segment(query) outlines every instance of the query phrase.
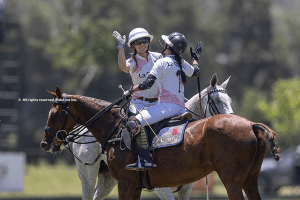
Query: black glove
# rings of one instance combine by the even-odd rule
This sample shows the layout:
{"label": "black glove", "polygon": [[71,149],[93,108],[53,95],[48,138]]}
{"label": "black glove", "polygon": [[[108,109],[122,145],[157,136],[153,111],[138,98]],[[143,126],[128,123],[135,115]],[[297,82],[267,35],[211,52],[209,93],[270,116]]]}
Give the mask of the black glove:
{"label": "black glove", "polygon": [[192,47],[190,47],[190,51],[192,60],[196,60],[198,63],[198,60],[203,50],[202,43],[200,42],[198,42],[196,47],[194,52],[193,50],[192,52]]}
{"label": "black glove", "polygon": [[129,90],[125,91],[122,96],[123,99],[129,100],[131,96],[134,92],[133,91],[133,87],[131,86]]}

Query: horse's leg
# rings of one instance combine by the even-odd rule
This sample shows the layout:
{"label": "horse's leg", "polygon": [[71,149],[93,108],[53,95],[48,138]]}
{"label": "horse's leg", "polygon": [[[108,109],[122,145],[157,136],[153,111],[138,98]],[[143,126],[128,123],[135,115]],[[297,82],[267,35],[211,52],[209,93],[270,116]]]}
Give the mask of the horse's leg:
{"label": "horse's leg", "polygon": [[76,160],[76,164],[79,178],[80,178],[82,187],[82,199],[85,200],[90,200],[93,198],[96,180],[99,169],[100,164],[99,163],[95,163],[95,165],[91,166],[87,166]]}
{"label": "horse's leg", "polygon": [[142,189],[139,187],[135,189],[132,200],[140,200]]}
{"label": "horse's leg", "polygon": [[136,174],[132,173],[131,179],[127,179],[124,177],[118,177],[118,186],[119,200],[136,200],[140,198],[141,193],[141,189],[137,189],[138,187],[139,177],[138,179],[138,174]]}
{"label": "horse's leg", "polygon": [[242,190],[242,184],[232,183],[226,183],[228,184],[224,184],[229,198],[231,200],[244,200],[244,198]]}
{"label": "horse's leg", "polygon": [[188,200],[190,199],[191,191],[192,191],[193,183],[189,183],[191,184],[183,185],[182,187],[178,192],[178,200]]}
{"label": "horse's leg", "polygon": [[101,173],[98,174],[98,180],[94,196],[94,200],[102,200],[106,198],[111,192],[117,184],[118,182],[112,176],[110,172],[105,172],[107,173],[102,174],[104,173],[99,174]]}
{"label": "horse's leg", "polygon": [[249,200],[261,200],[261,199],[258,189],[258,179],[259,171],[257,175],[254,175],[250,177],[248,176],[243,186],[243,188],[248,199]]}
{"label": "horse's leg", "polygon": [[261,200],[261,198],[258,189],[258,180],[260,172],[262,162],[263,162],[264,157],[266,149],[266,143],[263,136],[260,131],[259,132],[255,132],[256,138],[257,136],[257,141],[258,143],[256,156],[252,166],[249,172],[245,182],[243,186],[243,188],[248,199],[251,200]]}
{"label": "horse's leg", "polygon": [[97,185],[95,189],[94,200],[102,200],[106,198],[111,192],[117,184],[117,180],[114,179],[108,168],[107,163],[107,156],[104,154],[102,154],[100,158],[101,162],[100,163],[100,167],[98,175],[98,180]]}
{"label": "horse's leg", "polygon": [[154,191],[158,196],[161,200],[175,200],[175,199],[172,193],[171,188],[167,187],[163,188],[155,188]]}
{"label": "horse's leg", "polygon": [[226,189],[228,196],[230,200],[244,200],[243,192],[242,191],[243,185],[250,170],[250,166],[248,169],[246,162],[245,165],[246,166],[232,164],[231,162],[227,162],[226,164],[222,166],[222,169],[220,169],[216,170],[220,178]]}
{"label": "horse's leg", "polygon": [[[230,200],[244,200],[243,191],[242,193],[243,185],[247,177],[250,170],[250,169],[251,168],[246,166],[251,166],[250,163],[246,163],[245,161],[243,166],[242,163],[238,163],[238,166],[236,163],[221,161],[225,164],[219,168],[215,170],[218,173],[219,177],[224,185],[226,189],[228,196]],[[255,158],[253,158],[252,163],[254,159]]]}

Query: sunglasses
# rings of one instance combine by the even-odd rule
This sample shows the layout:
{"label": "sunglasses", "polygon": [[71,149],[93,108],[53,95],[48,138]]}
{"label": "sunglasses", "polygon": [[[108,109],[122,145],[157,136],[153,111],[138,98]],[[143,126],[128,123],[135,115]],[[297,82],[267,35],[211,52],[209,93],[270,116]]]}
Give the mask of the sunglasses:
{"label": "sunglasses", "polygon": [[137,40],[133,43],[136,45],[146,44],[150,41],[147,39],[140,39],[138,40]]}

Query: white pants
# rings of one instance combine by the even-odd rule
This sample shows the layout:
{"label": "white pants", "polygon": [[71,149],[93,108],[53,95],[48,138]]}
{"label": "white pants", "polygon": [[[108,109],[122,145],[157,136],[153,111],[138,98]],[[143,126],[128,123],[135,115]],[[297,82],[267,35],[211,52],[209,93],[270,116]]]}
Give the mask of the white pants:
{"label": "white pants", "polygon": [[149,124],[153,124],[167,118],[174,117],[183,114],[185,111],[185,109],[178,105],[170,103],[160,103],[153,106],[147,108],[141,111],[141,114],[136,115],[136,117],[140,122],[142,126],[147,126]]}
{"label": "white pants", "polygon": [[[157,101],[151,103],[146,101],[143,101],[139,99],[135,99],[134,101],[133,99],[131,103],[130,101],[130,106],[129,108],[130,112],[134,113],[135,115],[140,113],[138,111],[138,110],[140,111],[144,108],[150,107],[157,104],[159,102]],[[134,105],[132,103],[133,101]],[[137,110],[136,108],[137,106]]]}

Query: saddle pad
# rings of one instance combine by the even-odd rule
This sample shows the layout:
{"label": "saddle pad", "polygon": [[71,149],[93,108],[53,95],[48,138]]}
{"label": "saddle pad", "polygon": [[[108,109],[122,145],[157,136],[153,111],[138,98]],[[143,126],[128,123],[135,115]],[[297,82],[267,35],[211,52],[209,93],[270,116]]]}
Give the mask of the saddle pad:
{"label": "saddle pad", "polygon": [[157,135],[158,137],[154,137],[151,145],[151,150],[170,146],[174,146],[180,144],[183,138],[185,128],[189,122],[190,121],[184,121],[184,123],[182,123],[182,121],[177,122],[179,123],[170,123],[165,126],[161,129],[159,131]]}

